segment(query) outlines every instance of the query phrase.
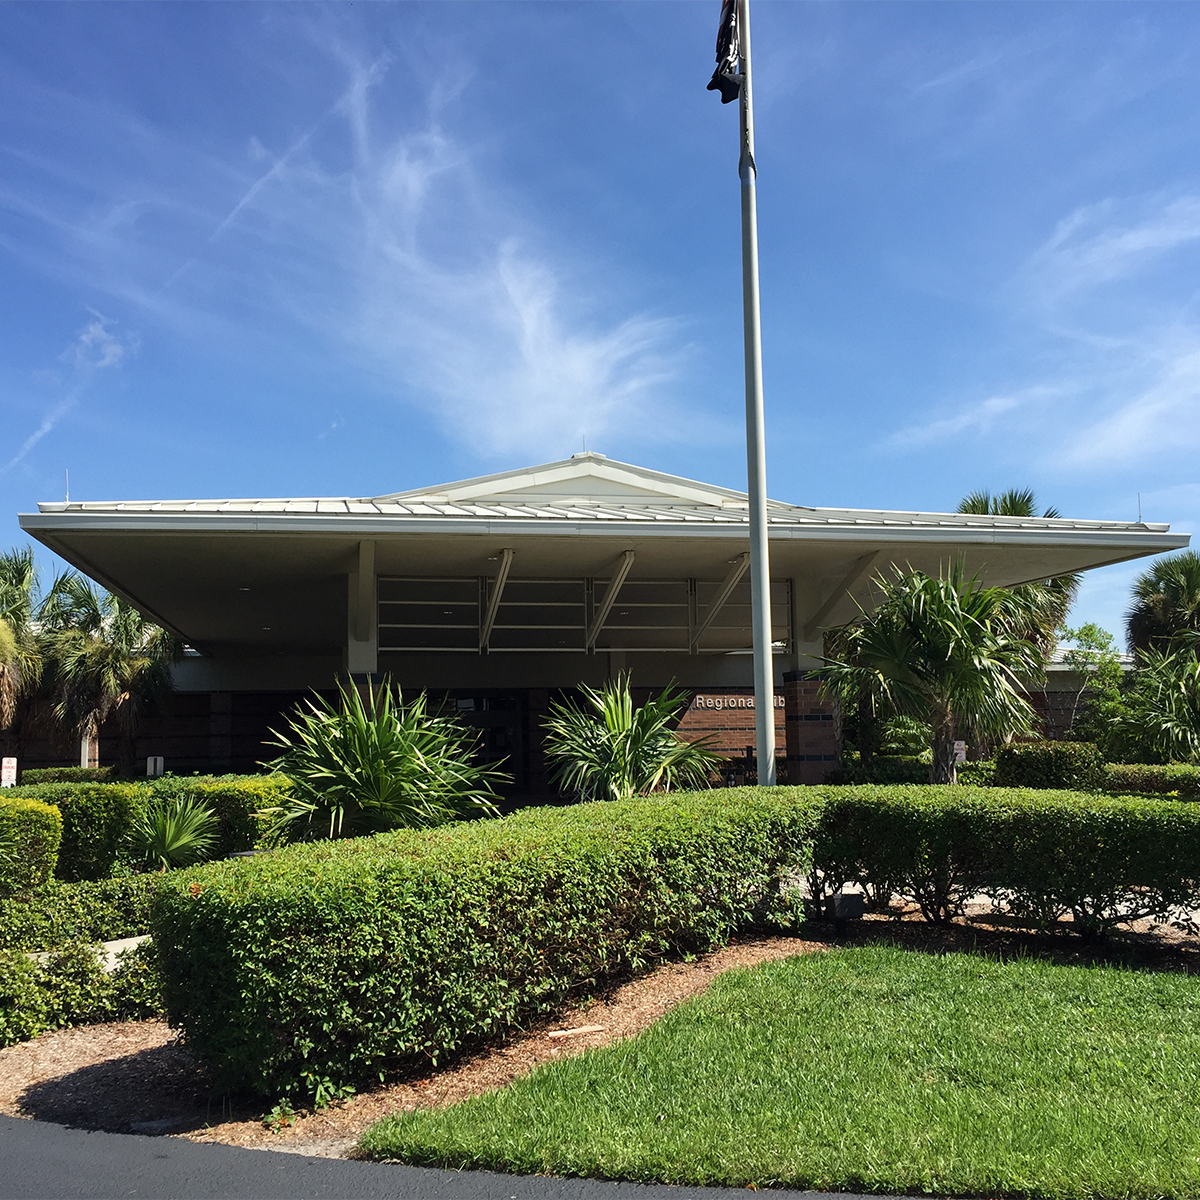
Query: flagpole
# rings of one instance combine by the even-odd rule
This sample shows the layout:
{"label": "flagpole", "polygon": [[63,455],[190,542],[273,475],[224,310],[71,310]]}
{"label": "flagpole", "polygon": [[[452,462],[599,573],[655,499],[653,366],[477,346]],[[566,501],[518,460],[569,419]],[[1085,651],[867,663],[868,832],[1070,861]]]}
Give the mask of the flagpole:
{"label": "flagpole", "polygon": [[765,431],[762,380],[760,303],[753,118],[749,0],[737,0],[741,82],[740,97],[741,150],[740,154],[745,376],[753,658],[756,725],[757,778],[760,786],[772,786],[776,783],[774,695],[767,505]]}

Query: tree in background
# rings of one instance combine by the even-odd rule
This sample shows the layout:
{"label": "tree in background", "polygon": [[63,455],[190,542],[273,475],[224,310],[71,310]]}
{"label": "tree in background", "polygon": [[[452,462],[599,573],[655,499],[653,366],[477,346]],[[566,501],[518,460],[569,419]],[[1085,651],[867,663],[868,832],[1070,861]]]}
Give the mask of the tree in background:
{"label": "tree in background", "polygon": [[667,688],[638,708],[633,705],[629,674],[623,673],[599,691],[582,685],[582,705],[572,701],[554,703],[544,724],[546,756],[553,766],[552,780],[564,790],[576,793],[582,800],[622,800],[663,787],[703,787],[725,760],[712,749],[711,739],[684,740],[671,727],[687,700],[686,694]]}
{"label": "tree in background", "polygon": [[894,712],[926,721],[932,727],[931,783],[956,782],[954,742],[959,733],[1002,740],[1031,730],[1036,714],[1021,690],[1041,674],[1043,661],[1037,645],[1022,634],[1026,614],[1006,589],[982,587],[977,576],[967,579],[960,564],[947,573],[935,579],[921,571],[893,568],[894,578],[878,577],[875,582],[883,597],[875,610],[837,631],[832,643],[843,652],[820,672],[823,694],[868,711],[875,720]]}
{"label": "tree in background", "polygon": [[84,738],[93,739],[108,716],[116,718],[119,733],[118,771],[131,776],[135,768],[137,730],[142,713],[171,689],[170,667],[182,657],[182,644],[172,635],[148,621],[138,610],[71,571],[57,578],[38,610],[38,632],[49,681],[49,691],[55,717]]}
{"label": "tree in background", "polygon": [[27,547],[0,553],[0,624],[7,633],[0,632],[0,696],[0,729],[10,729],[17,719],[21,702],[31,694],[41,678],[42,660],[35,619],[39,603],[38,575],[32,549]]}
{"label": "tree in background", "polygon": [[[1037,645],[1047,660],[1056,647],[1059,630],[1064,624],[1079,589],[1081,577],[1078,572],[1016,585],[1009,589],[1023,614],[1023,636]],[[962,500],[957,509],[958,513],[1025,518],[1057,518],[1061,515],[1058,509],[1049,506],[1039,514],[1035,493],[1029,489],[1012,489],[994,495],[985,489],[971,493]]]}
{"label": "tree in background", "polygon": [[1127,637],[1130,651],[1139,655],[1153,648],[1166,652],[1179,634],[1200,632],[1200,555],[1188,549],[1176,555],[1159,559],[1137,578],[1133,586],[1133,602],[1126,616]]}
{"label": "tree in background", "polygon": [[1074,731],[1082,713],[1086,711],[1085,696],[1089,703],[1102,698],[1119,699],[1123,675],[1116,643],[1112,634],[1090,621],[1075,629],[1064,626],[1061,632],[1062,664],[1079,676],[1079,685],[1074,692],[1068,728]]}

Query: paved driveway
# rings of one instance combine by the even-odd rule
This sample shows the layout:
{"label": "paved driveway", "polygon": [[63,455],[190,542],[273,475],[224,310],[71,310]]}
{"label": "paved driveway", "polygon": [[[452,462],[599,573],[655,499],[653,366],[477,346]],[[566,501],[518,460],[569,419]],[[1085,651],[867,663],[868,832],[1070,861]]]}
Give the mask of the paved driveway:
{"label": "paved driveway", "polygon": [[[170,1200],[216,1200],[220,1198],[283,1200],[334,1197],[360,1198],[391,1197],[400,1200],[588,1200],[719,1200],[749,1195],[744,1189],[682,1188],[447,1171],[305,1157],[281,1152],[246,1150],[167,1137],[147,1137],[76,1130],[44,1122],[0,1117],[0,1200],[107,1200],[119,1197],[149,1197]],[[773,1192],[774,1196],[819,1197],[821,1193]]]}

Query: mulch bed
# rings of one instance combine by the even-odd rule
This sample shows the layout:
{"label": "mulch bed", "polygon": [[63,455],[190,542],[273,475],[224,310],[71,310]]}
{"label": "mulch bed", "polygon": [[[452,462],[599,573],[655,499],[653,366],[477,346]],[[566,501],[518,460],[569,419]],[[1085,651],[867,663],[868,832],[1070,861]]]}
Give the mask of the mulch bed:
{"label": "mulch bed", "polygon": [[999,956],[1034,955],[1067,964],[1119,963],[1141,969],[1200,973],[1200,942],[1177,931],[1146,926],[1092,945],[1067,935],[1036,935],[1006,927],[995,915],[979,911],[963,922],[942,926],[929,925],[913,914],[871,914],[836,935],[833,925],[810,925],[811,938],[773,937],[743,940],[691,962],[666,964],[640,977],[618,983],[584,1003],[567,1008],[527,1029],[447,1063],[433,1073],[402,1075],[331,1108],[302,1115],[274,1130],[264,1125],[262,1103],[216,1096],[182,1041],[163,1021],[150,1021],[100,1025],[50,1032],[35,1040],[0,1050],[0,1112],[92,1129],[185,1136],[194,1140],[334,1157],[350,1153],[363,1129],[391,1112],[453,1103],[507,1084],[535,1067],[641,1032],[676,1005],[704,991],[720,972],[828,948],[884,940],[925,952],[971,951]]}

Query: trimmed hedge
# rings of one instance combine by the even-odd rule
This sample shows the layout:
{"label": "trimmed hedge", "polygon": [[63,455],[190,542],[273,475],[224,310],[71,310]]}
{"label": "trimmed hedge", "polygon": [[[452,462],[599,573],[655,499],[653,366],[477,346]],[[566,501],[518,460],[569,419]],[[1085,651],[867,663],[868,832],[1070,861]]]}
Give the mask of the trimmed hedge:
{"label": "trimmed hedge", "polygon": [[72,942],[103,942],[149,933],[151,901],[166,876],[157,872],[102,880],[65,883],[53,880],[35,892],[0,900],[0,950],[50,951]]}
{"label": "trimmed hedge", "polygon": [[813,860],[821,888],[836,891],[846,882],[863,883],[877,900],[897,895],[916,901],[927,920],[944,921],[960,914],[966,898],[983,892],[1027,924],[1045,927],[1070,913],[1077,933],[1099,936],[1112,926],[1143,917],[1165,920],[1200,904],[1200,807],[1164,801],[1082,795],[1077,793],[954,787],[827,789]]}
{"label": "trimmed hedge", "polygon": [[151,915],[168,1012],[220,1086],[323,1101],[404,1061],[438,1060],[473,1041],[511,1028],[559,1004],[570,991],[635,968],[660,956],[713,947],[750,922],[788,924],[797,911],[792,882],[807,868],[817,813],[806,788],[753,788],[521,811],[504,819],[290,847],[256,859],[210,865],[166,876]]}
{"label": "trimmed hedge", "polygon": [[82,943],[63,947],[41,963],[20,952],[0,951],[0,1047],[30,1039],[50,1029],[117,1020],[133,1020],[162,1015],[161,988],[152,947],[144,943],[123,955],[115,972],[106,973],[99,964],[95,948]]}
{"label": "trimmed hedge", "polygon": [[125,841],[131,824],[153,799],[194,796],[213,809],[220,823],[214,858],[253,848],[260,842],[264,826],[254,815],[260,809],[279,803],[287,793],[288,781],[280,775],[263,776],[167,777],[152,781],[117,783],[43,783],[11,789],[8,794],[25,796],[56,805],[62,813],[63,827],[57,874],[65,881],[95,880],[108,877],[134,861]]}
{"label": "trimmed hedge", "polygon": [[869,767],[858,761],[850,762],[826,771],[825,782],[831,785],[866,784],[929,784],[931,765],[916,756],[898,756],[876,756]]}
{"label": "trimmed hedge", "polygon": [[108,782],[116,780],[116,769],[110,766],[97,768],[59,767],[23,770],[19,779],[22,785],[33,785],[51,782]]}
{"label": "trimmed hedge", "polygon": [[58,856],[63,824],[61,814],[56,807],[25,797],[0,793],[0,898],[31,891],[44,885],[53,875]]}
{"label": "trimmed hedge", "polygon": [[1146,794],[1170,796],[1182,800],[1200,800],[1200,767],[1182,764],[1160,765],[1130,764],[1109,764],[1106,769],[1104,787],[1109,792],[1119,794]]}
{"label": "trimmed hedge", "polygon": [[1095,745],[1089,742],[1046,741],[1030,743],[1014,743],[1003,747],[997,753],[993,784],[998,787],[1067,789],[1085,792],[1099,791],[1103,787],[1105,776],[1103,756]]}

